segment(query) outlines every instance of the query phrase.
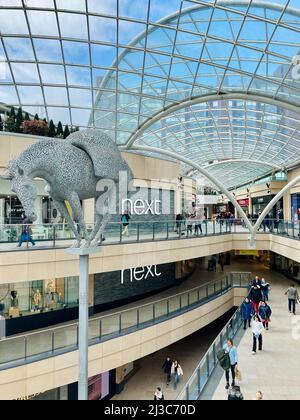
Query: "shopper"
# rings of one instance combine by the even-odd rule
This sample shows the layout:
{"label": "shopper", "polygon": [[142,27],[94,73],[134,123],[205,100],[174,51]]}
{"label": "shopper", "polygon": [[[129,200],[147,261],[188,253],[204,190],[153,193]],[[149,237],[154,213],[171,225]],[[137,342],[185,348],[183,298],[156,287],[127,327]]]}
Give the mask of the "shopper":
{"label": "shopper", "polygon": [[285,295],[288,295],[288,304],[289,312],[294,314],[295,316],[296,314],[296,304],[299,300],[299,297],[298,290],[296,289],[294,284],[290,284],[292,285],[289,287],[285,293]]}
{"label": "shopper", "polygon": [[31,235],[32,235],[32,231],[30,226],[31,222],[26,216],[25,216],[22,223],[22,232],[19,241],[18,247],[21,247],[24,242],[29,243],[29,242],[33,245],[31,246],[35,246],[35,243]]}
{"label": "shopper", "polygon": [[173,376],[173,383],[174,389],[175,391],[180,380],[180,376],[183,376],[183,371],[181,365],[180,365],[178,360],[175,360],[173,364],[172,363],[172,368],[171,372]]}
{"label": "shopper", "polygon": [[253,307],[251,301],[248,299],[250,298],[246,298],[243,303],[241,308],[242,312],[242,318],[244,322],[244,330],[248,329],[247,328],[247,323],[250,328],[251,326],[251,322],[253,315]]}
{"label": "shopper", "polygon": [[178,235],[182,235],[183,233],[182,231],[184,218],[183,218],[182,214],[177,214],[176,217],[176,232]]}
{"label": "shopper", "polygon": [[154,400],[156,400],[160,401],[164,400],[164,396],[160,387],[157,387],[156,391],[154,395]]}
{"label": "shopper", "polygon": [[220,253],[222,254],[219,254],[219,264],[221,268],[222,273],[224,272],[225,258],[225,257],[224,253]]}
{"label": "shopper", "polygon": [[262,278],[261,283],[261,289],[263,297],[263,300],[267,302],[269,299],[270,284],[266,282],[264,278]]}
{"label": "shopper", "polygon": [[231,386],[234,387],[235,385],[236,370],[238,362],[238,355],[236,347],[235,347],[232,339],[228,339],[226,343],[223,348],[228,355],[229,356],[230,364],[230,368],[225,370],[226,384],[226,389],[230,388],[229,380],[230,382],[230,372],[231,370],[232,382]]}
{"label": "shopper", "polygon": [[186,215],[187,229],[187,236],[192,236],[193,234],[193,228],[195,221],[194,214],[188,214]]}
{"label": "shopper", "polygon": [[251,302],[253,307],[253,311],[256,315],[257,314],[259,309],[259,305],[262,300],[262,294],[261,290],[256,283],[255,283],[253,287],[251,289],[249,295],[249,299]]}
{"label": "shopper", "polygon": [[259,312],[258,312],[264,327],[267,330],[269,330],[269,324],[271,321],[271,317],[272,311],[269,305],[264,301],[263,300],[260,304],[259,308]]}
{"label": "shopper", "polygon": [[170,358],[171,357],[167,357],[162,367],[166,375],[166,381],[167,387],[171,381],[171,374],[173,362],[172,361]]}
{"label": "shopper", "polygon": [[129,225],[130,217],[127,211],[122,214],[121,220],[123,227],[122,236],[129,236]]}
{"label": "shopper", "polygon": [[259,288],[261,288],[261,281],[259,277],[260,276],[256,276],[254,280],[252,282],[252,287],[256,286],[255,285]]}
{"label": "shopper", "polygon": [[252,354],[255,355],[257,350],[257,343],[258,341],[258,345],[259,351],[262,351],[263,341],[262,334],[264,330],[264,328],[259,316],[257,315],[258,314],[254,315],[252,328],[253,336],[253,343]]}
{"label": "shopper", "polygon": [[239,386],[235,386],[231,388],[228,393],[228,401],[235,401],[233,400],[239,401],[243,401],[244,399],[244,397]]}

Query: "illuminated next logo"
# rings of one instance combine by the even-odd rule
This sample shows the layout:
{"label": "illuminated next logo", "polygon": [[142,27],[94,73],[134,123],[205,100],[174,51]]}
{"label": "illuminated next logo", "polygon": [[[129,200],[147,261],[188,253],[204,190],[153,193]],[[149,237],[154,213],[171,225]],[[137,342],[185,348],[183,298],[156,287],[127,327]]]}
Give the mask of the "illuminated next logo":
{"label": "illuminated next logo", "polygon": [[121,275],[121,284],[124,284],[124,277],[125,273],[129,272],[129,279],[130,283],[134,282],[135,281],[140,281],[158,277],[160,277],[162,274],[158,269],[156,265],[154,266],[150,266],[133,268],[126,270],[122,270]]}

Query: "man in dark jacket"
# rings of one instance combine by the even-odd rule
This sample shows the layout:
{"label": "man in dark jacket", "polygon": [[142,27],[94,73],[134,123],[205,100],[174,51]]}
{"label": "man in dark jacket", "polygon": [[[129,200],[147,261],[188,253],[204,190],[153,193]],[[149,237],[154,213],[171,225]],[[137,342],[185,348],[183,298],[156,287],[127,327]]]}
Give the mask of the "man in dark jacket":
{"label": "man in dark jacket", "polygon": [[247,323],[251,328],[251,321],[253,314],[253,308],[252,304],[248,298],[246,298],[242,305],[241,309],[242,311],[242,316],[244,323],[244,329],[245,331],[247,327]]}
{"label": "man in dark jacket", "polygon": [[171,381],[171,372],[173,363],[169,356],[167,358],[164,363],[162,367],[166,375],[166,381],[167,387]]}
{"label": "man in dark jacket", "polygon": [[259,305],[260,303],[263,299],[261,290],[256,283],[251,289],[249,295],[249,300],[251,301],[253,308],[254,313],[257,314],[258,314],[259,309]]}

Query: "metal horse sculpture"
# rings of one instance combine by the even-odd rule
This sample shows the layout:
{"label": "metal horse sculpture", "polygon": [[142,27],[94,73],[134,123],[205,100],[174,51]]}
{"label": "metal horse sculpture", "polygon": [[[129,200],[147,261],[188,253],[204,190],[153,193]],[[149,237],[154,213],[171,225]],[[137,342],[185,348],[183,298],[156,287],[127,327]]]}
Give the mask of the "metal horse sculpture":
{"label": "metal horse sculpture", "polygon": [[[92,199],[98,199],[104,191],[97,191],[98,181],[105,179],[113,181],[116,189],[108,188],[106,194],[109,200],[114,200],[113,194],[118,190],[120,172],[127,172],[128,183],[133,179],[132,171],[122,157],[118,148],[112,139],[102,132],[95,130],[86,130],[72,134],[65,140],[55,139],[43,140],[31,146],[16,159],[9,164],[9,176],[12,182],[12,189],[20,199],[27,217],[34,222],[38,219],[35,204],[37,196],[37,190],[33,181],[36,178],[43,178],[48,184],[48,191],[53,200],[54,204],[61,215],[69,224],[76,238],[76,247],[82,247],[97,246],[104,230],[111,217],[107,202],[103,203],[104,208],[96,210],[96,220],[93,232],[88,234],[81,205],[81,200]],[[72,211],[71,217],[66,202],[70,204]],[[80,226],[80,233],[77,228],[76,223]]]}

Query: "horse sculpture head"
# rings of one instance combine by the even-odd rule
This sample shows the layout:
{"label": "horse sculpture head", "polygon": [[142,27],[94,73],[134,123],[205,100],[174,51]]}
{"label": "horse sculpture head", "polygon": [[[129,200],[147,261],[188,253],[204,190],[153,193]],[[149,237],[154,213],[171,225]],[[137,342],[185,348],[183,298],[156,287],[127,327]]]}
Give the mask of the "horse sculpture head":
{"label": "horse sculpture head", "polygon": [[12,191],[16,194],[21,202],[25,212],[26,216],[30,221],[35,222],[37,219],[37,213],[35,209],[35,205],[37,196],[37,189],[32,179],[26,174],[24,169],[19,165],[18,161],[14,161],[9,164],[8,169],[11,180],[11,187]]}

